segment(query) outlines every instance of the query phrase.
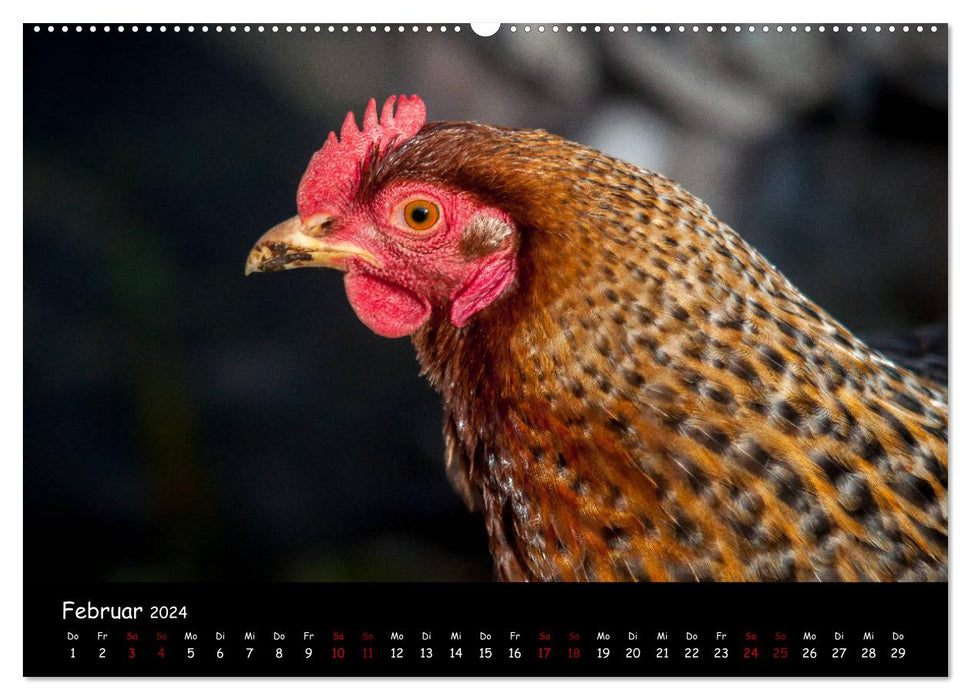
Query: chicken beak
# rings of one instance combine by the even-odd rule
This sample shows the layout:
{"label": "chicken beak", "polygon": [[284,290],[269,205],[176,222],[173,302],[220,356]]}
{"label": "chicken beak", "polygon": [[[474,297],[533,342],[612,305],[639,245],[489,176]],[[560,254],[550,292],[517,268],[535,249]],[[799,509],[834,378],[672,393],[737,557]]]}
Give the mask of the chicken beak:
{"label": "chicken beak", "polygon": [[343,241],[330,242],[320,235],[323,226],[311,222],[303,223],[297,215],[268,230],[256,243],[247,257],[245,272],[247,276],[254,272],[270,272],[305,267],[328,267],[346,271],[346,259],[354,257],[358,257],[377,267],[382,266],[372,253]]}

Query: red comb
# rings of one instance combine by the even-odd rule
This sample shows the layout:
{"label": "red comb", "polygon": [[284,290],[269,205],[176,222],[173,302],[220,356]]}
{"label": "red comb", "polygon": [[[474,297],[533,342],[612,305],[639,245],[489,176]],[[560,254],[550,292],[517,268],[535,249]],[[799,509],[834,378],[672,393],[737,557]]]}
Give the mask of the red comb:
{"label": "red comb", "polygon": [[374,98],[369,101],[364,114],[362,129],[358,130],[353,112],[348,112],[338,139],[334,132],[330,133],[323,147],[313,155],[300,183],[297,196],[298,211],[302,219],[325,211],[332,214],[350,204],[359,183],[362,164],[374,147],[384,154],[394,141],[399,143],[413,137],[425,123],[426,111],[423,101],[415,94],[409,98],[403,95],[397,98],[397,112],[394,111],[396,96],[389,97],[383,105],[379,120]]}

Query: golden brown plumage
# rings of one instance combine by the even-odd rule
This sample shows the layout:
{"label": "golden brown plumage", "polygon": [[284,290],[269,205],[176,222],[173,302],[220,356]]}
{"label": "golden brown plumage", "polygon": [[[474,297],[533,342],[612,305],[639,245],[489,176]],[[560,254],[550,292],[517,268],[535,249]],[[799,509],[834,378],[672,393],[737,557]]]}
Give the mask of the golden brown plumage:
{"label": "golden brown plumage", "polygon": [[[870,349],[799,291],[701,202],[668,179],[541,131],[512,130],[464,123],[433,123],[365,162],[356,197],[363,202],[398,183],[418,183],[461,193],[510,217],[517,274],[507,289],[460,327],[450,315],[449,297],[432,302],[426,319],[412,334],[422,369],[444,400],[448,475],[470,505],[484,511],[498,576],[505,580],[680,580],[761,581],[943,580],[947,570],[947,389],[900,367]],[[469,225],[464,249],[470,258],[494,252]]]}

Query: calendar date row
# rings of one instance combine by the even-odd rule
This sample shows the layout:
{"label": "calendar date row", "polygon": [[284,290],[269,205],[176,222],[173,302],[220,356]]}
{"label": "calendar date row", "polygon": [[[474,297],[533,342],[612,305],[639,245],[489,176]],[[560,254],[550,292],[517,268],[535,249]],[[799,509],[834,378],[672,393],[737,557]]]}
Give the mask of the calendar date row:
{"label": "calendar date row", "polygon": [[569,660],[621,661],[716,660],[738,659],[744,661],[801,659],[810,662],[820,659],[843,660],[903,660],[907,654],[906,646],[795,646],[779,644],[736,646],[568,646],[371,646],[305,645],[301,644],[231,645],[204,644],[200,645],[169,644],[164,640],[155,640],[153,644],[111,645],[89,647],[77,645],[68,648],[69,659],[93,658],[104,661],[120,659],[128,661],[177,659],[190,662],[197,659],[278,660],[327,661],[337,663],[354,659],[364,663],[377,660],[399,661],[407,659],[422,661],[445,660],[452,662],[474,660],[479,662],[564,659]]}

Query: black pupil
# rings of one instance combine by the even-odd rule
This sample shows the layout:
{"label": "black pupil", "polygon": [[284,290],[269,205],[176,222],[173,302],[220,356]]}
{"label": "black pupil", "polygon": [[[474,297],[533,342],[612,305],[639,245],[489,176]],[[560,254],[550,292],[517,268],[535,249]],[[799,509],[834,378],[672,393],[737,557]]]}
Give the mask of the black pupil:
{"label": "black pupil", "polygon": [[424,206],[416,206],[411,211],[411,217],[414,223],[419,224],[423,224],[429,219],[430,213],[429,209]]}

